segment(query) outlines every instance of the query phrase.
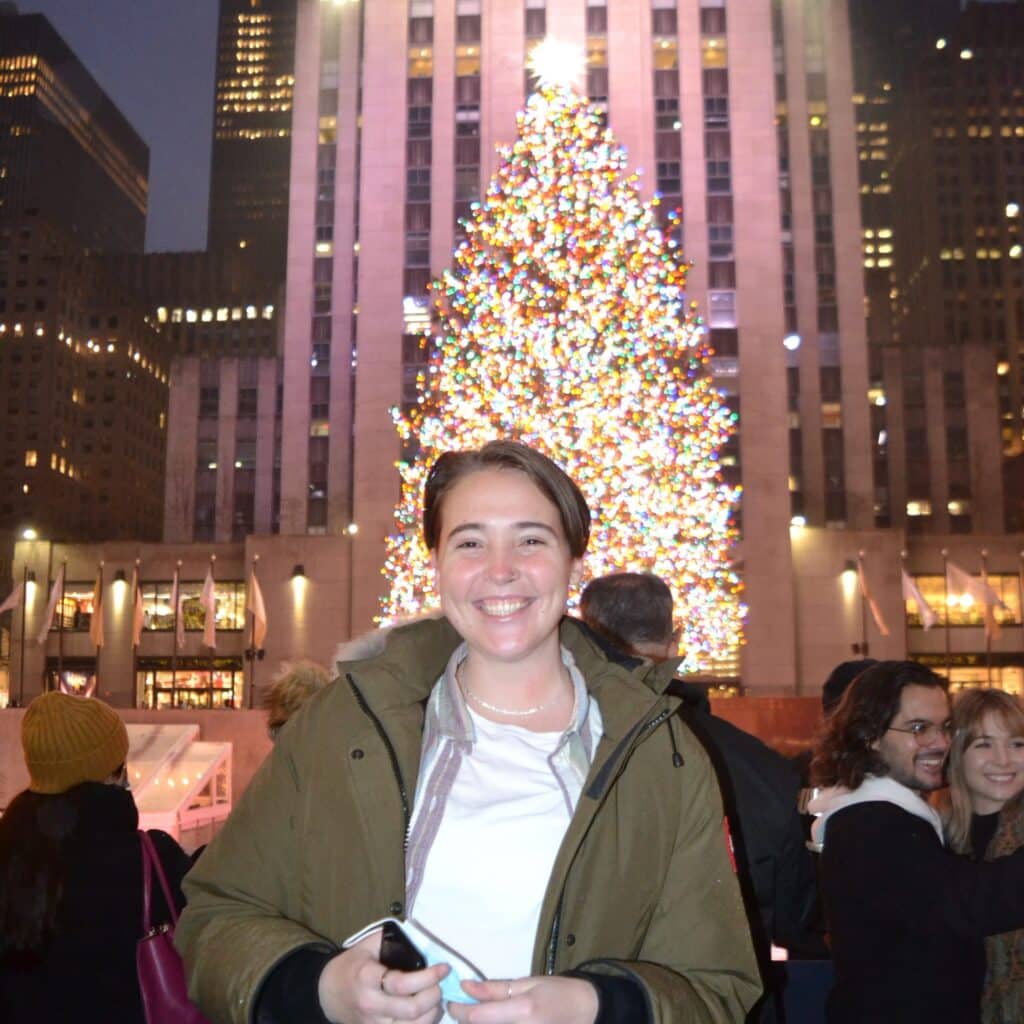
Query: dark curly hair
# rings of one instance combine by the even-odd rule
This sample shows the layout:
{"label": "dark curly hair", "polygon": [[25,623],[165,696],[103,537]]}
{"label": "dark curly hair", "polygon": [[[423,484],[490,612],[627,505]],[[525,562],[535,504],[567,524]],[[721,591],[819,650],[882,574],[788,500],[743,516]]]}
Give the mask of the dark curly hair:
{"label": "dark curly hair", "polygon": [[923,665],[913,661],[881,661],[862,672],[847,689],[832,716],[826,721],[811,763],[812,782],[819,786],[841,785],[854,789],[860,786],[867,774],[888,775],[888,766],[872,745],[883,736],[899,711],[903,689],[910,685],[940,688],[948,693],[948,681]]}

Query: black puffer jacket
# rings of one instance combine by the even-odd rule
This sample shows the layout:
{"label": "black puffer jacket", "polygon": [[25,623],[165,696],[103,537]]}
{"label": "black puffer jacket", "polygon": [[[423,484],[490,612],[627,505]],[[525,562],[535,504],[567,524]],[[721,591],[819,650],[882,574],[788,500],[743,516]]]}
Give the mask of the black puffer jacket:
{"label": "black puffer jacket", "polygon": [[[24,791],[13,800],[0,823],[0,885],[16,885],[19,858],[11,853],[14,844],[32,842],[37,836],[63,837],[57,849],[64,877],[53,935],[42,955],[8,952],[0,960],[0,1023],[5,1024],[111,1024],[145,1024],[135,969],[136,944],[142,933],[142,865],[137,810],[130,792],[109,784],[85,783],[55,797]],[[175,840],[164,832],[152,831],[152,837],[179,907],[185,905],[179,885],[190,861]],[[153,880],[153,921],[158,924],[170,920],[167,905],[155,876]]]}

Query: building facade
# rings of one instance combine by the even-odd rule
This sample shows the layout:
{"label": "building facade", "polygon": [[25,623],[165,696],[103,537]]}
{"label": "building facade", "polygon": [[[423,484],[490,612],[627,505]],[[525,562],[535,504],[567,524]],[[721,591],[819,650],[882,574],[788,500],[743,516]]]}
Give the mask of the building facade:
{"label": "building facade", "polygon": [[[14,578],[26,584],[26,597],[14,611],[11,628],[11,660],[9,673],[0,672],[0,690],[7,690],[5,703],[24,705],[43,690],[62,688],[67,692],[96,694],[119,708],[237,709],[260,706],[260,697],[286,659],[307,658],[329,667],[337,645],[348,637],[347,578],[350,546],[344,537],[251,537],[241,544],[148,544],[135,541],[94,544],[63,544],[44,539],[18,542],[15,555]],[[204,643],[205,612],[199,600],[208,569],[214,577],[215,617],[214,647]],[[250,598],[254,573],[265,610],[265,636],[255,630]],[[52,619],[46,622],[46,610],[61,570]],[[179,599],[175,613],[175,579]]]}
{"label": "building facade", "polygon": [[90,249],[108,251],[141,251],[144,243],[148,185],[148,147],[42,15],[0,14],[0,221],[37,217],[49,219]]}
{"label": "building facade", "polygon": [[948,33],[934,36],[895,100],[893,168],[896,242],[896,296],[890,405],[903,421],[889,465],[893,478],[905,480],[907,529],[927,534],[1024,531],[1024,228],[1024,4],[1004,2],[969,5]]}
{"label": "building facade", "polygon": [[294,77],[296,0],[221,0],[218,31],[212,159],[207,247],[212,250],[246,249],[263,268],[283,274],[287,238],[290,135]]}
{"label": "building facade", "polygon": [[381,589],[380,566],[398,492],[397,474],[381,471],[400,454],[388,408],[415,400],[414,381],[424,355],[418,342],[428,316],[424,287],[449,263],[459,226],[495,168],[495,145],[515,137],[515,115],[528,96],[528,54],[547,35],[573,45],[586,57],[586,91],[639,169],[645,194],[662,193],[662,209],[682,208],[684,252],[694,261],[688,287],[710,327],[716,379],[741,417],[738,436],[723,454],[728,476],[743,485],[741,557],[750,615],[743,675],[748,684],[795,673],[793,571],[789,532],[792,517],[812,526],[861,529],[874,525],[859,207],[849,40],[845,4],[780,0],[772,6],[667,0],[528,0],[514,4],[472,0],[410,0],[409,4],[339,5],[303,0],[298,7],[282,427],[281,531],[338,533],[358,527],[352,587],[356,620],[370,621]]}
{"label": "building facade", "polygon": [[242,540],[251,533],[278,533],[280,501],[280,306],[284,287],[277,274],[267,270],[249,249],[202,252],[160,253],[108,257],[105,263],[146,305],[151,326],[162,338],[170,359],[170,389],[164,505],[164,539],[169,542]]}

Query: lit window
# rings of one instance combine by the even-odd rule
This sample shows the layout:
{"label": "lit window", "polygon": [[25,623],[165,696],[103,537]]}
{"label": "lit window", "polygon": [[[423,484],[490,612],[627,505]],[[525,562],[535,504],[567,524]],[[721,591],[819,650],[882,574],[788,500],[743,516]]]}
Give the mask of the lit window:
{"label": "lit window", "polygon": [[931,503],[929,500],[914,500],[907,502],[906,509],[906,514],[911,517],[931,516],[932,512]]}
{"label": "lit window", "polygon": [[36,450],[25,450],[24,463],[26,467],[35,467],[38,462],[38,454]]}

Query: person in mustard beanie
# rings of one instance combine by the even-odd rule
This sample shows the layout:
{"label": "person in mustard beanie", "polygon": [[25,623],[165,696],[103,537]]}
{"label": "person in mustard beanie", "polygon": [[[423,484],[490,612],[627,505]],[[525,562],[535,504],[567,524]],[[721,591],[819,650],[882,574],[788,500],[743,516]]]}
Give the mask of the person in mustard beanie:
{"label": "person in mustard beanie", "polygon": [[[146,1024],[134,965],[136,944],[142,936],[143,902],[142,857],[136,805],[129,789],[126,765],[129,747],[126,727],[115,710],[100,700],[52,692],[36,697],[25,711],[22,723],[22,745],[30,786],[15,797],[0,820],[0,1021],[22,1024],[66,1021]],[[170,834],[150,832],[179,909],[185,904],[179,885],[191,861]],[[169,922],[170,913],[158,884],[153,886],[153,922]]]}
{"label": "person in mustard beanie", "polygon": [[29,791],[48,795],[61,793],[83,782],[103,782],[125,769],[129,744],[126,727],[118,714],[108,705],[97,699],[75,697],[59,692],[42,694],[31,703],[24,716],[22,726],[22,745],[30,779]]}

